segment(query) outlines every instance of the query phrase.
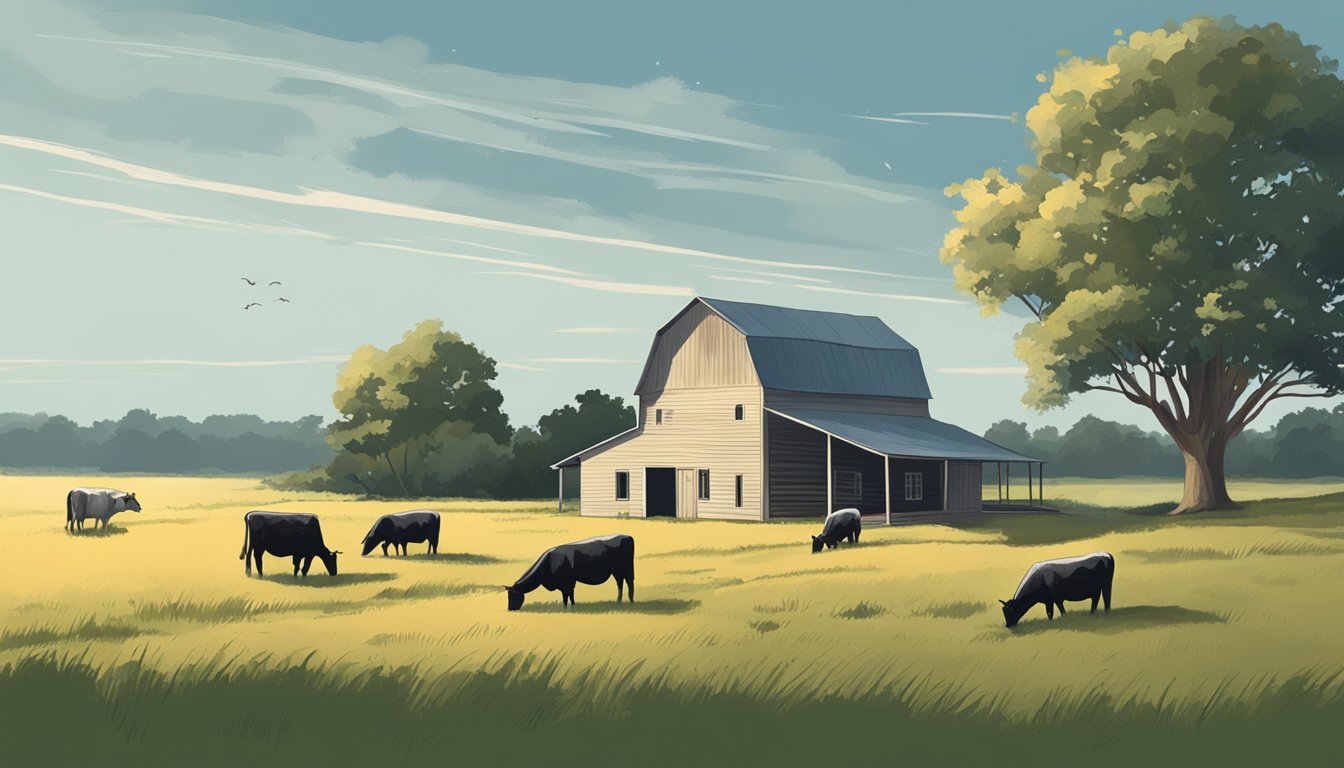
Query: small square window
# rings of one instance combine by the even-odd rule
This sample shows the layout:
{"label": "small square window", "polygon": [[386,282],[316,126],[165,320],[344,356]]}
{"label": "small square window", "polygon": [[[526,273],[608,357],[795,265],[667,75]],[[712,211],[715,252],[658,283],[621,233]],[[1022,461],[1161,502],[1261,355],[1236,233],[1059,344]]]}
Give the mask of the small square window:
{"label": "small square window", "polygon": [[740,421],[744,420],[744,413],[745,409],[743,404],[739,404],[735,406],[735,420]]}
{"label": "small square window", "polygon": [[919,472],[908,472],[904,474],[905,482],[905,499],[908,501],[918,501],[923,500],[923,473]]}
{"label": "small square window", "polygon": [[849,471],[835,471],[833,482],[835,492],[857,500],[862,500],[862,473]]}
{"label": "small square window", "polygon": [[619,471],[615,473],[615,496],[616,500],[629,500],[629,472],[625,471]]}
{"label": "small square window", "polygon": [[698,472],[698,498],[701,500],[710,500],[710,473],[708,469],[700,469]]}
{"label": "small square window", "polygon": [[655,409],[655,424],[660,426],[663,422],[663,413],[662,409]]}
{"label": "small square window", "polygon": [[744,475],[736,475],[735,480],[735,504],[734,506],[739,508],[743,506],[743,487]]}

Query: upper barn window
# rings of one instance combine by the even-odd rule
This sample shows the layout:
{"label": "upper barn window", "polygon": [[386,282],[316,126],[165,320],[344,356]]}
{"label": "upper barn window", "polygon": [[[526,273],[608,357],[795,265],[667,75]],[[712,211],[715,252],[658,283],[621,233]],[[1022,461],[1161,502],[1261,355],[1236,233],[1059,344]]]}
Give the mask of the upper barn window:
{"label": "upper barn window", "polygon": [[743,493],[744,475],[735,475],[735,502],[734,506],[739,508],[743,506]]}
{"label": "upper barn window", "polygon": [[734,416],[735,420],[740,421],[744,420],[744,404],[736,404],[734,412]]}
{"label": "upper barn window", "polygon": [[615,496],[616,500],[629,500],[629,471],[619,471],[615,473]]}
{"label": "upper barn window", "polygon": [[835,471],[833,480],[836,493],[838,493],[858,499],[862,500],[862,473],[849,471]]}
{"label": "upper barn window", "polygon": [[923,500],[923,473],[919,472],[905,472],[905,498],[907,501],[914,500]]}
{"label": "upper barn window", "polygon": [[710,500],[710,473],[708,469],[700,469],[698,472],[698,498],[702,500]]}
{"label": "upper barn window", "polygon": [[663,422],[663,413],[662,409],[655,409],[655,424],[660,426]]}

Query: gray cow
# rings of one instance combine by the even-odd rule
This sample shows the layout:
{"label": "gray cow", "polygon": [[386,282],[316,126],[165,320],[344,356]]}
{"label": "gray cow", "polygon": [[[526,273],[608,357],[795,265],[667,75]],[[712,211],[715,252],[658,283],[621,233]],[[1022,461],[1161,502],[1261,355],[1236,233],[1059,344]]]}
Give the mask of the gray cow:
{"label": "gray cow", "polygon": [[113,515],[127,510],[140,512],[141,508],[134,494],[107,488],[96,488],[82,487],[71,490],[67,496],[67,519],[65,527],[68,531],[83,530],[84,519],[93,518],[96,530],[97,524],[100,520],[106,533],[108,522]]}

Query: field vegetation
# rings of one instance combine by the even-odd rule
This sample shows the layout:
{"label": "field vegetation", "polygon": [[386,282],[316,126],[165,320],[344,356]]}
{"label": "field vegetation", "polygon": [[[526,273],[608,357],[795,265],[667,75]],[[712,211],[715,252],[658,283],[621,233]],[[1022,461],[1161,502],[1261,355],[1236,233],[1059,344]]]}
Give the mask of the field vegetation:
{"label": "field vegetation", "polygon": [[[916,526],[865,530],[860,546],[811,555],[807,541],[818,524],[589,519],[554,512],[554,502],[424,501],[444,514],[439,555],[359,558],[357,545],[376,515],[418,505],[279,491],[239,478],[81,478],[0,476],[0,699],[6,752],[23,763],[132,762],[151,765],[272,763],[344,765],[365,762],[514,764],[539,757],[551,764],[816,763],[1072,763],[1340,764],[1341,749],[1332,732],[1344,716],[1344,600],[1344,495],[1338,482],[1247,484],[1233,495],[1270,497],[1235,511],[1164,518],[1180,482],[1113,484],[1046,480],[1047,497],[1072,515],[988,518],[970,527]],[[617,605],[614,584],[578,588],[576,608],[563,610],[557,595],[535,591],[520,612],[506,613],[503,591],[546,546],[615,530],[636,536],[636,603]],[[1084,602],[1050,623],[1039,607],[1009,632],[998,609],[1032,561],[1100,549],[1116,556],[1115,604],[1109,616],[1089,616]],[[244,578],[241,514],[255,508],[319,513],[329,546],[343,550],[338,577],[291,578],[288,559],[266,558],[266,578]],[[136,492],[146,511],[116,516],[108,535],[63,532],[64,492],[76,483],[103,483]]]}

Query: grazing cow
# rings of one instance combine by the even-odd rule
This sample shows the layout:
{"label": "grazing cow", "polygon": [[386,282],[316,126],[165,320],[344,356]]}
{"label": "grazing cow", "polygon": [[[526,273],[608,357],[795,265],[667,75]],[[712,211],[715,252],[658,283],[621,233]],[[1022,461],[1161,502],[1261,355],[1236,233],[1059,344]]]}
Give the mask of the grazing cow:
{"label": "grazing cow", "polygon": [[72,532],[83,529],[84,519],[93,518],[95,529],[100,520],[105,533],[111,516],[124,511],[140,512],[141,508],[134,494],[106,488],[82,487],[73,489],[67,494],[67,519],[65,528]]}
{"label": "grazing cow", "polygon": [[860,510],[853,508],[847,508],[832,512],[826,519],[821,536],[812,536],[812,552],[817,553],[822,551],[823,546],[834,548],[843,540],[848,539],[851,544],[857,544],[862,527]]}
{"label": "grazing cow", "polygon": [[259,578],[263,576],[262,563],[263,552],[279,557],[292,556],[295,578],[301,573],[306,577],[314,558],[320,558],[331,576],[337,575],[337,556],[342,552],[329,550],[324,543],[319,521],[316,515],[259,511],[251,511],[244,515],[245,537],[240,559],[246,560],[245,573],[250,576],[253,557]]}
{"label": "grazing cow", "polygon": [[415,510],[385,515],[378,519],[363,540],[362,556],[367,556],[376,546],[381,545],[383,555],[387,557],[389,544],[393,547],[394,555],[400,550],[400,555],[407,555],[407,544],[428,542],[428,553],[437,553],[440,528],[440,516],[438,512],[430,510]]}
{"label": "grazing cow", "polygon": [[629,535],[615,534],[557,546],[545,551],[524,575],[512,585],[504,587],[508,595],[508,611],[517,611],[523,604],[525,594],[543,585],[548,591],[560,590],[562,594],[562,605],[573,605],[575,584],[599,585],[614,577],[618,587],[617,603],[621,602],[623,585],[628,587],[630,603],[634,603],[634,539]]}
{"label": "grazing cow", "polygon": [[1064,602],[1091,599],[1091,612],[1095,613],[1099,599],[1104,599],[1106,613],[1110,611],[1112,587],[1115,565],[1113,556],[1105,552],[1096,552],[1084,556],[1040,562],[1033,565],[1023,578],[1012,599],[1006,601],[1000,600],[1007,628],[1013,628],[1025,613],[1038,602],[1044,604],[1049,621],[1053,619],[1054,607],[1058,606],[1061,616],[1065,615]]}

